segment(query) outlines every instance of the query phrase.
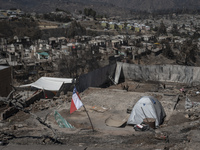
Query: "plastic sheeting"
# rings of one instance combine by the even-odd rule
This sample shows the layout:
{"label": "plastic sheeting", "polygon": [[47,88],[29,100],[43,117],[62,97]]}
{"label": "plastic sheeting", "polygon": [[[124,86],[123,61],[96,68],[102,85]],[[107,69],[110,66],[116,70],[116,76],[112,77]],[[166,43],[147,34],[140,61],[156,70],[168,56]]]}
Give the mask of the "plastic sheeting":
{"label": "plastic sheeting", "polygon": [[114,78],[115,84],[119,84],[118,83],[119,80],[122,67],[122,63],[117,63],[117,65],[115,73],[115,80]]}
{"label": "plastic sheeting", "polygon": [[88,88],[89,87],[98,87],[103,85],[104,84],[108,83],[110,81],[109,76],[114,77],[115,67],[116,69],[116,64],[112,64],[114,65],[108,65],[102,68],[94,70],[95,71],[90,72],[87,74],[81,75],[79,78],[77,88],[79,92],[81,92]]}
{"label": "plastic sheeting", "polygon": [[[200,85],[200,67],[185,66],[175,65],[140,65],[117,62],[117,68],[121,66],[122,66],[123,76],[126,78],[124,79],[134,80],[153,81],[163,81],[170,82],[189,83],[189,84],[193,83],[197,85]],[[119,75],[121,72],[117,71],[115,75],[115,82],[117,82]]]}
{"label": "plastic sheeting", "polygon": [[51,91],[59,91],[59,90],[63,84],[70,83],[74,82],[73,81],[73,79],[69,78],[61,78],[45,77],[41,77],[41,78],[37,80],[37,81],[30,84],[28,84],[20,86],[21,87],[26,87],[30,86],[40,89]]}
{"label": "plastic sheeting", "polygon": [[74,127],[69,123],[68,123],[56,110],[54,114],[56,122],[58,123],[59,127],[64,128],[68,128],[73,129]]}

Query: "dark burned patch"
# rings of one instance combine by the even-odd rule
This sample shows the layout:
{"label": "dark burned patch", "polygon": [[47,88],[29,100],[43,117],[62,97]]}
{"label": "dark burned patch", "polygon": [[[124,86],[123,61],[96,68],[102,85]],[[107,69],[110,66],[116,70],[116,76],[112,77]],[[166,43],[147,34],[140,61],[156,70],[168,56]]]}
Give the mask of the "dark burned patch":
{"label": "dark burned patch", "polygon": [[[37,131],[33,129],[34,130],[28,129],[30,130],[19,130],[3,132],[0,133],[0,139],[1,141],[5,141],[6,143],[10,143],[23,145],[38,144],[63,144],[59,139],[55,138],[52,136],[48,134],[40,135],[34,135],[34,132],[44,132],[40,130],[37,130]],[[4,138],[1,138],[2,137]]]}
{"label": "dark burned patch", "polygon": [[[138,145],[142,143],[143,147],[145,145],[154,145],[158,143],[158,139],[157,141],[154,137],[154,134],[150,133],[146,133],[138,135],[134,135],[130,136],[131,135],[123,136],[119,135],[115,136],[107,135],[109,136],[102,136],[101,133],[97,132],[91,132],[87,134],[79,134],[67,135],[63,136],[65,137],[63,141],[61,141],[66,143],[64,144],[75,145],[76,145],[83,142],[84,146],[91,146],[97,144],[100,146],[110,146],[112,145],[118,147],[128,147],[131,145]],[[166,141],[159,141],[160,143],[164,142],[163,143]]]}
{"label": "dark burned patch", "polygon": [[0,102],[0,112],[2,113],[3,112],[8,108],[7,105],[4,104]]}
{"label": "dark burned patch", "polygon": [[195,126],[191,126],[193,127],[188,127],[180,130],[180,133],[186,133],[192,130],[194,130],[198,128]]}
{"label": "dark burned patch", "polygon": [[17,122],[22,122],[30,117],[30,115],[26,113],[22,112],[24,111],[20,111],[18,112],[9,118],[5,120],[10,122],[11,125],[12,123],[15,124]]}
{"label": "dark burned patch", "polygon": [[50,136],[35,136],[31,134],[27,134],[27,132],[19,133],[18,132],[20,131],[17,131],[9,133],[4,134],[4,137],[7,137],[8,141],[8,142],[18,144],[63,144],[72,146],[76,146],[81,144],[83,146],[93,146],[98,145],[98,147],[114,147],[125,148],[136,147],[142,144],[142,146],[146,146],[155,145],[159,142],[159,143],[163,143],[165,141],[159,141],[154,138],[153,133],[144,132],[139,135],[131,135],[123,136],[117,135],[119,136],[113,136],[109,135],[107,136],[103,136],[100,132],[96,131],[94,132],[87,130],[89,131],[83,132],[79,132],[75,134],[70,134],[62,133],[56,141]]}

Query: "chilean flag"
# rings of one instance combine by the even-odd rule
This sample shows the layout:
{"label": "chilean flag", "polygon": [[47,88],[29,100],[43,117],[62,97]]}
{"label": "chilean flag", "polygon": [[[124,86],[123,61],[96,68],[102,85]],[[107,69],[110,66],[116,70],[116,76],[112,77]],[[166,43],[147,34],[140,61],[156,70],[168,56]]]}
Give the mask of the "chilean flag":
{"label": "chilean flag", "polygon": [[76,88],[77,87],[74,87],[73,92],[71,103],[70,112],[70,114],[75,111],[82,107],[83,105],[83,104],[80,99],[80,97]]}

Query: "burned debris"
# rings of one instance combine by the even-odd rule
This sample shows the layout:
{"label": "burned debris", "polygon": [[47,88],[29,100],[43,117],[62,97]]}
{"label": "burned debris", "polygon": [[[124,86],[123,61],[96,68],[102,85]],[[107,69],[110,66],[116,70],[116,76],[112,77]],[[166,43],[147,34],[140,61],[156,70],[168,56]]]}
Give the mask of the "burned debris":
{"label": "burned debris", "polygon": [[[199,143],[198,137],[199,131],[199,106],[200,64],[198,50],[200,43],[198,37],[199,30],[197,16],[192,16],[197,22],[192,24],[187,22],[192,19],[188,15],[172,16],[176,19],[170,20],[161,18],[144,20],[131,19],[123,20],[112,18],[99,20],[88,15],[85,19],[76,14],[71,16],[68,23],[47,21],[38,19],[24,20],[25,31],[13,31],[12,26],[17,28],[20,24],[20,19],[9,24],[0,22],[1,26],[0,31],[8,26],[8,33],[0,32],[0,128],[0,145],[15,144],[27,145],[32,144],[41,144],[45,145],[54,144],[73,146],[84,148],[102,148],[136,149],[190,149]],[[29,36],[25,33],[30,30],[27,26],[31,28],[37,26]],[[185,26],[179,23],[186,19]],[[74,87],[78,89],[73,91]],[[33,22],[32,26],[29,21]],[[70,111],[73,106],[74,110]]]}

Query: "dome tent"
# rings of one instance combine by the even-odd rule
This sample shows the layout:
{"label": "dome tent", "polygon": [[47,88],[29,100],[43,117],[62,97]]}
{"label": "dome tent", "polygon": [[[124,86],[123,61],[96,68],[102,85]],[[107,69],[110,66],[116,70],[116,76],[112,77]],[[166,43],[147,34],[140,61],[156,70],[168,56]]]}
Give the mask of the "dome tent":
{"label": "dome tent", "polygon": [[163,123],[164,119],[166,116],[165,112],[160,102],[155,98],[151,96],[143,96],[143,97],[139,99],[137,103],[135,104],[133,108],[130,116],[127,122],[127,124],[141,124],[146,117],[149,118],[154,118],[156,121],[155,125],[158,126]]}

